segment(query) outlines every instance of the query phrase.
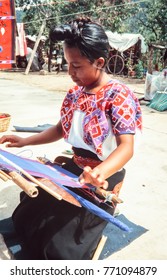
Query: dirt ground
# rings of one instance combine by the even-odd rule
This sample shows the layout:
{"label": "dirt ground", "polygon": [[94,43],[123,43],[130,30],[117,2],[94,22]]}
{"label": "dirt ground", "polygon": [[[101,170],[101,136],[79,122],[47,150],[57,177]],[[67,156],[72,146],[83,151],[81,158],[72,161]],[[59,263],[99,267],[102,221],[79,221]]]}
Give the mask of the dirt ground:
{"label": "dirt ground", "polygon": [[[119,208],[120,212],[130,221],[136,225],[145,228],[146,232],[134,238],[132,243],[129,239],[126,245],[112,254],[106,255],[106,259],[119,260],[167,260],[167,254],[166,246],[167,240],[167,219],[165,214],[167,207],[167,191],[166,193],[167,173],[167,130],[166,121],[167,111],[161,113],[151,109],[143,104],[142,106],[143,118],[143,139],[138,151],[130,162],[126,166],[127,173],[123,187],[121,191],[121,197],[124,202]],[[3,90],[7,92],[1,92],[0,98],[1,110],[8,107],[11,111],[13,115],[13,121],[19,125],[19,121],[27,125],[32,124],[32,121],[46,121],[46,115],[50,121],[54,120],[55,116],[51,114],[52,109],[55,111],[57,101],[57,112],[58,112],[61,101],[58,97],[62,97],[73,83],[67,73],[63,72],[57,74],[53,73],[45,75],[30,72],[27,76],[22,72],[0,72],[0,84],[3,79],[4,86]],[[135,92],[138,97],[144,96],[145,80],[141,80],[119,77],[114,77],[125,82]],[[63,143],[57,146],[60,152],[67,147]],[[42,155],[44,148],[39,148],[35,147],[35,152],[39,151]],[[9,93],[7,89],[10,85],[13,86],[13,92]],[[48,146],[48,153],[53,154],[52,146]],[[36,97],[32,89],[36,89]],[[46,114],[43,114],[42,110],[47,110]],[[111,246],[114,246],[113,241],[111,240]],[[13,93],[15,85],[16,94]],[[27,102],[27,106],[24,107],[25,102]],[[121,237],[125,239],[124,233]],[[118,235],[116,241],[118,244]]]}
{"label": "dirt ground", "polygon": [[[45,75],[41,75],[40,72],[29,72],[29,74],[25,75],[24,72],[15,72],[5,71],[7,72],[3,72],[3,77],[5,77],[9,79],[16,80],[26,84],[29,85],[37,86],[37,87],[45,89],[49,91],[60,92],[65,93],[73,83],[67,72],[63,72],[63,71],[58,74],[54,72],[50,73],[46,72],[48,73]],[[137,93],[143,96],[144,90],[145,79],[138,79],[118,76],[114,77],[115,76],[111,75],[110,74],[111,78],[115,78],[120,80],[124,82],[132,88]]]}

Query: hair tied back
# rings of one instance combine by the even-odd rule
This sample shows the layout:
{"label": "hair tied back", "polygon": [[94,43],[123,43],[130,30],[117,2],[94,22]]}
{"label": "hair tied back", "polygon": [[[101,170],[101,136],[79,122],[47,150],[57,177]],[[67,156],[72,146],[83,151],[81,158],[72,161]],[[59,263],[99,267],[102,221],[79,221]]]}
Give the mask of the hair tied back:
{"label": "hair tied back", "polygon": [[72,39],[73,35],[72,34],[71,26],[68,24],[64,25],[62,25],[58,27],[56,27],[53,29],[51,29],[49,36],[51,41],[54,43],[56,43],[58,41],[63,41],[67,39]]}

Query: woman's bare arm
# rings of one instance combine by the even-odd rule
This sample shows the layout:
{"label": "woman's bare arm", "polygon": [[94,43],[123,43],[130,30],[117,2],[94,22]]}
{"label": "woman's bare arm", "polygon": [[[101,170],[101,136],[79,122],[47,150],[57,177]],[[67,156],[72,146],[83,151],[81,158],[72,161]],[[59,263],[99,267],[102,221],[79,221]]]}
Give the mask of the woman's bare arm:
{"label": "woman's bare arm", "polygon": [[57,124],[52,127],[48,128],[48,129],[36,134],[25,138],[17,136],[18,135],[5,135],[0,138],[0,144],[6,143],[6,147],[21,147],[29,145],[36,145],[50,143],[56,141],[57,141],[63,137],[63,135],[61,122],[60,120]]}
{"label": "woman's bare arm", "polygon": [[129,134],[125,134],[116,137],[117,144],[117,148],[108,156],[108,158],[98,165],[96,168],[92,169],[89,166],[85,167],[83,172],[80,176],[80,180],[81,184],[87,183],[91,183],[93,185],[97,187],[107,188],[108,186],[106,179],[115,173],[122,168],[123,168],[126,163],[130,160],[133,155],[134,139],[134,135]]}

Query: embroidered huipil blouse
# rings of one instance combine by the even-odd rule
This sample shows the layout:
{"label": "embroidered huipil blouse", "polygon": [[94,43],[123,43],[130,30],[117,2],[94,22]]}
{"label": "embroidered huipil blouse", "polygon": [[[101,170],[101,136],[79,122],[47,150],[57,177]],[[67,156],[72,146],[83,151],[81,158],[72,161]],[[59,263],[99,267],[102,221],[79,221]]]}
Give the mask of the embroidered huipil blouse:
{"label": "embroidered huipil blouse", "polygon": [[77,148],[82,148],[90,151],[96,154],[100,160],[104,161],[116,147],[116,140],[114,136],[124,134],[138,134],[142,128],[142,116],[139,102],[131,90],[125,85],[115,80],[111,80],[96,93],[84,92],[82,87],[76,86],[69,90],[63,102],[61,110],[61,119],[65,141]]}

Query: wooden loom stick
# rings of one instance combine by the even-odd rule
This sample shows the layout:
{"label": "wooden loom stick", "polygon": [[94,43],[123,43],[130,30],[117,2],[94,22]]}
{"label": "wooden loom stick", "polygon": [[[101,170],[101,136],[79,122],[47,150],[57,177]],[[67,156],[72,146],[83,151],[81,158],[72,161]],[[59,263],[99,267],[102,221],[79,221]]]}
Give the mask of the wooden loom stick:
{"label": "wooden loom stick", "polygon": [[61,195],[63,200],[67,201],[67,202],[72,204],[78,207],[82,207],[80,203],[77,199],[64,189],[56,184],[56,183],[46,178],[42,178],[40,179],[39,179],[42,183],[46,185],[49,189],[50,189],[57,191],[55,192]]}
{"label": "wooden loom stick", "polygon": [[34,186],[22,176],[18,173],[16,171],[13,171],[9,172],[9,174],[11,177],[14,183],[15,183],[29,196],[33,198],[38,196],[38,189]]}
{"label": "wooden loom stick", "polygon": [[116,196],[118,195],[115,194],[111,192],[113,191],[107,191],[101,188],[97,188],[95,189],[95,193],[96,193],[103,197],[103,199],[104,197],[106,201],[110,202],[119,203],[123,203],[123,200]]}
{"label": "wooden loom stick", "polygon": [[[101,188],[94,187],[94,192],[99,195],[101,196],[99,197],[105,198],[105,201],[117,203],[123,203],[123,200],[119,198],[116,194],[112,193],[112,191],[107,191]],[[56,164],[62,166],[62,163],[66,163],[71,159],[68,157],[63,156],[59,156],[53,161],[55,162],[52,162],[48,159],[45,157],[37,157],[38,161],[46,165],[48,165],[53,166],[51,165]]]}
{"label": "wooden loom stick", "polygon": [[[60,194],[62,197],[62,199],[76,206],[81,207],[82,207],[79,201],[66,190],[59,186],[54,182],[46,178],[43,178],[39,180],[41,181],[47,186],[52,189],[56,189],[56,192],[60,193]],[[53,166],[53,164],[51,161],[44,157],[37,157],[38,161],[43,164],[46,165]],[[56,163],[56,164],[60,164],[58,163]],[[55,166],[55,162],[54,164]]]}
{"label": "wooden loom stick", "polygon": [[4,172],[5,171],[0,170],[0,179],[1,179],[6,182],[7,181],[11,179],[11,177]]}
{"label": "wooden loom stick", "polygon": [[15,171],[8,171],[4,172],[3,170],[0,170],[0,178],[6,182],[7,180],[11,180],[19,186],[28,196],[33,197],[37,197],[38,193],[38,189],[34,186],[18,173]]}
{"label": "wooden loom stick", "polygon": [[59,200],[63,199],[62,198],[62,196],[53,191],[47,187],[42,183],[34,177],[31,175],[26,171],[16,164],[14,163],[13,162],[2,155],[0,153],[0,158],[11,166],[15,168],[16,170],[20,172],[29,179],[29,180],[37,185],[47,192],[51,194],[53,196]]}
{"label": "wooden loom stick", "polygon": [[102,236],[99,242],[94,254],[92,258],[92,260],[98,260],[101,253],[103,249],[107,239],[107,237],[103,235]]}

